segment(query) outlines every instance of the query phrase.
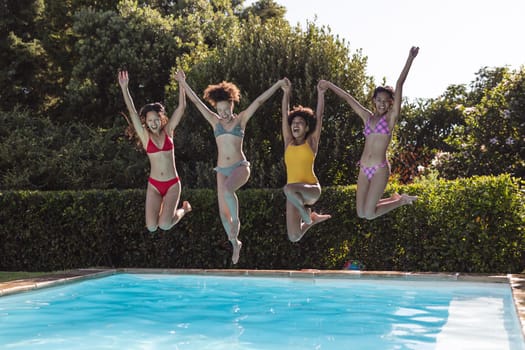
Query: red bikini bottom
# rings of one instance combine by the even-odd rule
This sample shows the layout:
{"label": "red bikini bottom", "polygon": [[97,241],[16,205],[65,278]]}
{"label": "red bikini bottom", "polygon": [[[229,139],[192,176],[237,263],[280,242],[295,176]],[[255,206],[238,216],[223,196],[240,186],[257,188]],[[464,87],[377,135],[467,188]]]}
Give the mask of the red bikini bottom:
{"label": "red bikini bottom", "polygon": [[162,197],[164,197],[170,188],[181,180],[178,176],[170,180],[164,181],[160,181],[149,177],[148,182],[152,184],[158,191],[160,193]]}

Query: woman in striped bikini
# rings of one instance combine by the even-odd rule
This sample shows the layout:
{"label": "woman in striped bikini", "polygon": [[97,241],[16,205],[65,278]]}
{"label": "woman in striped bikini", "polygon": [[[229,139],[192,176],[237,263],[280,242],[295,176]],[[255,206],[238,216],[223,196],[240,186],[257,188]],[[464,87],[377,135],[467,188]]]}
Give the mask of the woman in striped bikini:
{"label": "woman in striped bikini", "polygon": [[289,80],[285,79],[286,84],[282,88],[284,92],[282,102],[282,130],[284,145],[284,157],[287,175],[287,183],[283,189],[287,199],[286,204],[286,214],[287,232],[289,240],[293,242],[299,241],[310,227],[332,217],[329,215],[316,213],[309,207],[317,202],[321,194],[321,186],[314,172],[314,164],[320,138],[324,108],[324,95],[326,88],[318,85],[318,100],[315,115],[312,109],[298,106],[289,111],[289,102],[291,91],[291,84]]}
{"label": "woman in striped bikini", "polygon": [[278,90],[284,84],[284,80],[280,80],[260,95],[244,110],[237,114],[233,113],[234,105],[240,101],[240,91],[233,83],[224,81],[215,85],[209,85],[204,92],[204,98],[217,111],[212,111],[194,92],[184,79],[178,81],[186,92],[189,99],[195,104],[197,108],[213,128],[218,152],[216,172],[218,201],[221,221],[233,248],[232,257],[233,264],[237,264],[242,244],[238,238],[240,229],[239,208],[238,198],[236,192],[248,181],[250,174],[250,164],[247,160],[243,150],[244,131],[248,122],[258,108]]}
{"label": "woman in striped bikini", "polygon": [[347,102],[364,123],[365,146],[359,163],[360,169],[357,184],[356,200],[357,216],[371,220],[387,213],[403,205],[412,204],[418,197],[405,194],[394,194],[388,198],[382,198],[385,189],[390,175],[390,167],[386,153],[392,137],[392,132],[396,124],[401,110],[402,96],[402,88],[414,59],[418,53],[419,47],[412,47],[404,67],[397,81],[395,91],[389,86],[375,88],[373,95],[373,101],[375,108],[375,114],[364,107],[351,95],[331,82],[322,81],[321,85],[333,91]]}
{"label": "woman in striped bikini", "polygon": [[159,103],[151,103],[146,105],[137,113],[130,93],[128,88],[129,78],[127,71],[119,71],[118,79],[131,120],[129,130],[131,134],[137,136],[150,161],[150,174],[147,187],[145,208],[146,224],[148,230],[153,233],[159,228],[163,230],[169,230],[182,219],[185,214],[191,211],[191,206],[188,201],[184,201],[182,207],[177,209],[179,203],[181,191],[181,185],[175,164],[173,137],[174,130],[182,118],[186,104],[184,90],[179,87],[179,104],[170,119],[166,117],[164,106]]}

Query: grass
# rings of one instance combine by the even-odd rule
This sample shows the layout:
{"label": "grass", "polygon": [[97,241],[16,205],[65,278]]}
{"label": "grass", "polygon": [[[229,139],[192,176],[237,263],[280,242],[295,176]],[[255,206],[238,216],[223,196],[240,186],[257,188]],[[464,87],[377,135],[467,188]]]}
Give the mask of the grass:
{"label": "grass", "polygon": [[50,273],[48,272],[32,272],[10,271],[6,272],[4,271],[0,271],[0,283],[3,282],[11,281],[15,280],[31,278],[35,277],[39,277]]}

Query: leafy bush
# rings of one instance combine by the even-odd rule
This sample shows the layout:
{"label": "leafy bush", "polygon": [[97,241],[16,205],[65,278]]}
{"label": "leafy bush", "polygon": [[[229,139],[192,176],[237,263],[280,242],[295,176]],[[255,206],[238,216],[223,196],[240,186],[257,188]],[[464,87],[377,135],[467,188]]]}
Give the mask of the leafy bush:
{"label": "leafy bush", "polygon": [[98,129],[76,122],[65,125],[56,125],[48,119],[33,117],[29,110],[17,109],[12,112],[0,112],[0,124],[4,127],[0,133],[0,189],[21,190],[58,190],[67,189],[72,190],[96,188],[104,189],[115,188],[145,187],[149,166],[147,156],[134,148],[122,135],[124,128],[122,124],[108,129]]}
{"label": "leafy bush", "polygon": [[[332,214],[333,218],[312,228],[299,243],[292,243],[287,240],[284,211],[285,199],[281,189],[249,189],[239,191],[241,223],[240,239],[244,242],[238,268],[267,269],[299,269],[303,268],[340,269],[348,259],[358,260],[370,270],[433,271],[492,273],[497,272],[517,273],[525,268],[525,214],[523,182],[505,175],[496,177],[480,177],[450,181],[440,180],[426,180],[409,186],[393,184],[386,190],[418,194],[419,198],[414,205],[402,207],[374,221],[360,220],[355,213],[355,186],[326,187],[315,210]],[[185,188],[181,197],[191,202],[194,210],[170,231],[150,234],[144,226],[144,190],[68,191],[0,191],[0,222],[0,269],[40,271],[99,266],[119,267],[194,268],[231,268],[231,248],[219,219],[215,191],[207,189],[193,190]]]}

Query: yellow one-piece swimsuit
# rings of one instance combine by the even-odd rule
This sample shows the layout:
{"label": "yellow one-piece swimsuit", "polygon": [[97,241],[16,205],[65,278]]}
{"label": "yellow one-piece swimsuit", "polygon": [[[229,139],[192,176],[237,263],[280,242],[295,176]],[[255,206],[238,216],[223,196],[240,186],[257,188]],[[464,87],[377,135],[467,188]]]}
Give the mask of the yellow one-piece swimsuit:
{"label": "yellow one-piece swimsuit", "polygon": [[298,183],[317,184],[318,180],[314,172],[314,165],[315,155],[310,146],[306,141],[304,144],[298,145],[294,145],[292,144],[288,145],[285,151],[284,158],[287,174],[287,183]]}

